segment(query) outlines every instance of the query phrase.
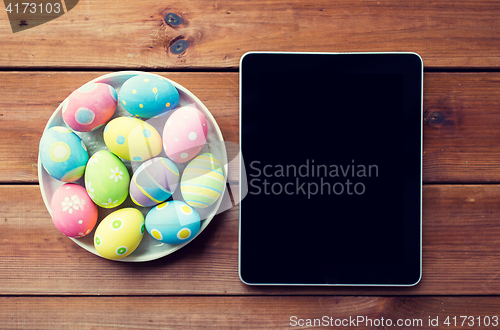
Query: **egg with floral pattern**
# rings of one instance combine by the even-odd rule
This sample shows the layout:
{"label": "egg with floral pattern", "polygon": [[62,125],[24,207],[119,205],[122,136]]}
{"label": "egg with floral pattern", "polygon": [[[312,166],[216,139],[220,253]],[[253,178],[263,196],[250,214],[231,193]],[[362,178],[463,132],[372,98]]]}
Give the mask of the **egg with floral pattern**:
{"label": "egg with floral pattern", "polygon": [[82,141],[80,137],[66,127],[58,126],[54,126],[45,131],[40,141],[39,150],[40,159],[43,167],[47,173],[57,180],[65,182],[73,182],[79,179],[83,176],[87,162],[89,158],[86,146]]}
{"label": "egg with floral pattern", "polygon": [[189,161],[195,157],[202,149],[206,142],[208,129],[207,125],[207,121],[202,112],[195,107],[191,106],[184,106],[174,111],[170,116],[166,122],[163,133],[163,145],[167,156],[173,161],[177,163],[184,163]]}
{"label": "egg with floral pattern", "polygon": [[196,210],[182,201],[174,200],[160,204],[150,210],[146,216],[146,228],[149,234],[157,240],[169,244],[179,244],[187,242],[194,238],[200,229],[200,217]]}
{"label": "egg with floral pattern", "polygon": [[151,125],[137,118],[123,117],[119,117],[110,121],[105,127],[103,135],[105,143],[109,150],[118,156],[126,160],[135,161],[144,161],[157,156],[162,150],[162,144],[161,137],[157,130]]}
{"label": "egg with floral pattern", "polygon": [[103,208],[113,208],[118,206],[124,202],[128,195],[129,190],[130,178],[129,172],[121,160],[114,154],[106,150],[100,150],[93,155],[89,160],[85,172],[85,186],[88,194],[94,203]]}
{"label": "egg with floral pattern", "polygon": [[62,116],[65,123],[70,127],[76,131],[83,132],[88,132],[96,129],[100,127],[110,120],[116,109],[117,105],[117,91],[111,86],[104,83],[94,83],[90,82],[75,90],[62,104]]}
{"label": "egg with floral pattern", "polygon": [[127,80],[122,86],[120,90],[119,99],[122,105],[128,112],[137,117],[148,118],[156,117],[173,109],[179,104],[179,94],[175,86],[165,78],[159,76],[146,74],[141,74]]}
{"label": "egg with floral pattern", "polygon": [[138,210],[134,208],[124,208],[113,212],[104,218],[97,227],[94,237],[94,246],[99,254],[105,258],[114,260],[123,258],[131,254],[139,245],[142,240],[145,229],[144,218],[143,214]]}
{"label": "egg with floral pattern", "polygon": [[60,232],[69,237],[78,238],[82,237],[90,233],[96,225],[98,214],[97,208],[88,195],[85,188],[77,184],[69,183],[63,185],[57,189],[52,197],[51,204],[51,212],[53,223]]}

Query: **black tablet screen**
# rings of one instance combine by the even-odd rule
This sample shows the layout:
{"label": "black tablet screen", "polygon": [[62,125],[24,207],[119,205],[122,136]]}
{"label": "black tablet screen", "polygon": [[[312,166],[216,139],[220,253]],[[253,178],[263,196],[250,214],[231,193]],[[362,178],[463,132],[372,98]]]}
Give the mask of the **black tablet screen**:
{"label": "black tablet screen", "polygon": [[241,76],[241,143],[248,184],[248,193],[240,205],[240,276],[249,284],[368,284],[410,285],[418,281],[420,274],[421,100],[421,62],[418,56],[411,54],[270,54],[252,53],[243,57]]}

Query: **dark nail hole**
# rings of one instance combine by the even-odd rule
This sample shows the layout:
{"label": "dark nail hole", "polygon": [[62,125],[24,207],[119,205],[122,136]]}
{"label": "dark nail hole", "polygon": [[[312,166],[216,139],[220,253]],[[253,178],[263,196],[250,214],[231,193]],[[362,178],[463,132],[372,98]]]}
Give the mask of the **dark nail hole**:
{"label": "dark nail hole", "polygon": [[187,41],[182,39],[176,41],[171,45],[170,50],[173,54],[180,54],[182,53],[187,49],[188,45]]}
{"label": "dark nail hole", "polygon": [[182,22],[182,18],[178,15],[174,13],[168,13],[165,17],[165,19],[166,23],[172,26],[177,26],[181,24]]}
{"label": "dark nail hole", "polygon": [[445,117],[443,113],[438,111],[435,111],[428,115],[428,119],[430,123],[435,124],[439,124],[445,121]]}

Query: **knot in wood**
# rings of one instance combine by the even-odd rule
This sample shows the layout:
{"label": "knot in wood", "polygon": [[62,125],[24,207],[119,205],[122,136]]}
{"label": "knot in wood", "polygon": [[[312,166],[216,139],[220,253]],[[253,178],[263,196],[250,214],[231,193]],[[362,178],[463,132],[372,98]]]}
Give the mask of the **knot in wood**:
{"label": "knot in wood", "polygon": [[441,124],[445,121],[445,116],[442,111],[432,110],[434,111],[429,111],[426,116],[426,122],[431,126],[437,126]]}
{"label": "knot in wood", "polygon": [[171,53],[174,54],[178,55],[184,53],[186,50],[188,46],[188,42],[187,41],[183,39],[178,39],[180,40],[177,40],[171,44],[170,49]]}
{"label": "knot in wood", "polygon": [[169,13],[165,15],[165,21],[168,25],[173,26],[177,26],[181,24],[182,22],[182,18],[178,15],[174,13]]}

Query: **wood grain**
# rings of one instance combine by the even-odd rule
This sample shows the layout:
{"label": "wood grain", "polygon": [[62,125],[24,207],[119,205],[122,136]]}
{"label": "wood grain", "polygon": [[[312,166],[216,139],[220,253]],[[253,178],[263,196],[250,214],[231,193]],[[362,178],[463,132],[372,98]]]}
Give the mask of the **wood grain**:
{"label": "wood grain", "polygon": [[[18,33],[12,33],[6,14],[0,16],[0,145],[0,329],[276,329],[291,327],[290,318],[319,319],[325,316],[340,320],[360,316],[372,319],[422,319],[422,324],[406,325],[408,329],[450,328],[443,323],[447,316],[474,315],[475,325],[468,328],[491,328],[477,325],[477,317],[496,316],[500,307],[500,224],[497,219],[500,212],[500,73],[499,12],[500,2],[488,0],[356,1],[234,0],[165,2],[148,0],[82,1],[70,12],[46,24]],[[253,287],[244,285],[238,278],[238,206],[215,217],[208,228],[189,245],[167,257],[146,263],[128,263],[109,261],[85,251],[55,229],[42,201],[37,178],[38,144],[44,128],[53,111],[74,89],[105,72],[126,69],[154,70],[186,87],[205,103],[216,119],[233,155],[239,142],[239,90],[238,73],[204,72],[237,70],[242,54],[252,50],[337,52],[354,51],[409,51],[419,53],[432,73],[425,73],[424,119],[423,262],[422,282],[411,288],[323,287]],[[164,18],[167,13],[177,13],[183,21],[179,26],[168,25]],[[230,164],[229,182],[238,184],[237,163]],[[463,68],[478,72],[465,73],[437,72]],[[429,318],[439,317],[439,327],[429,327]],[[359,324],[348,328],[360,329],[384,327]],[[178,49],[179,41],[186,41],[187,49]],[[324,328],[306,325],[298,328]]]}
{"label": "wood grain", "polygon": [[498,256],[500,252],[500,225],[498,221],[500,185],[425,185],[423,195],[423,275],[421,283],[414,287],[400,288],[330,287],[254,287],[243,284],[238,275],[238,207],[234,208],[215,217],[205,231],[190,244],[167,257],[146,263],[127,263],[105,260],[82,249],[55,229],[42,201],[38,185],[0,185],[0,259],[5,267],[0,267],[0,294],[123,295],[301,295],[305,294],[322,295],[360,295],[500,295],[500,260]]}
{"label": "wood grain", "polygon": [[[173,4],[150,0],[136,1],[111,0],[107,1],[82,1],[68,13],[46,24],[13,34],[6,14],[0,17],[0,68],[104,68],[108,69],[137,68],[147,69],[238,68],[240,56],[251,50],[274,51],[317,51],[321,52],[384,51],[410,51],[420,53],[427,67],[500,67],[498,36],[500,32],[498,14],[500,3],[496,1],[448,1],[444,0],[400,1],[396,0],[364,1],[308,1],[220,0],[213,2],[188,0]],[[182,17],[182,24],[175,26],[168,25],[163,18],[170,12]],[[186,40],[188,47],[177,55],[175,40]]]}
{"label": "wood grain", "polygon": [[[500,73],[426,73],[424,79],[424,182],[429,183],[500,183],[500,99]],[[2,72],[0,76],[0,146],[0,183],[25,182],[38,182],[37,173],[38,144],[44,128],[53,111],[75,88],[105,73],[97,72],[16,72],[10,73]],[[194,93],[209,109],[217,120],[226,141],[236,144],[239,143],[239,82],[237,73],[170,73],[161,74],[179,83]],[[237,162],[230,166],[230,182],[238,181]],[[230,149],[232,155],[236,155],[235,144]]]}
{"label": "wood grain", "polygon": [[[484,326],[484,320],[491,320],[493,316],[497,316],[500,305],[500,297],[337,297],[321,296],[317,297],[49,297],[0,297],[0,329],[34,329],[38,330],[71,329],[244,329],[286,329],[294,327],[304,329],[341,328],[356,329],[385,328],[379,324],[393,324],[394,329],[439,329],[460,328],[483,329],[497,328],[490,323],[488,327]],[[467,319],[463,328],[461,315],[473,316],[474,326],[470,326],[472,319]],[[437,321],[439,326],[429,326],[429,320]],[[451,323],[450,327],[443,323],[449,315]],[[397,327],[397,322],[406,322],[407,327]],[[454,326],[453,316],[456,316],[457,326]],[[335,327],[335,322],[345,325]],[[307,322],[311,322],[312,326],[307,326]]]}
{"label": "wood grain", "polygon": [[[0,77],[0,131],[0,182],[38,182],[37,172],[38,150],[39,140],[50,117],[57,107],[72,91],[91,80],[105,74],[101,72],[88,73],[58,72],[37,73],[29,72],[17,72],[9,73],[1,72]],[[182,85],[195,94],[209,109],[221,128],[224,139],[237,144],[239,137],[238,105],[239,95],[237,74],[215,73],[161,73],[166,77],[171,79]]]}
{"label": "wood grain", "polygon": [[495,73],[489,74],[464,73],[460,74],[444,73],[427,74],[424,83],[424,182],[457,182],[480,183],[500,182],[500,128],[500,74]]}

